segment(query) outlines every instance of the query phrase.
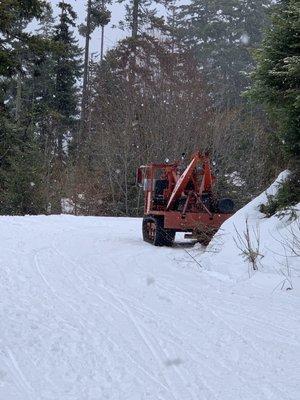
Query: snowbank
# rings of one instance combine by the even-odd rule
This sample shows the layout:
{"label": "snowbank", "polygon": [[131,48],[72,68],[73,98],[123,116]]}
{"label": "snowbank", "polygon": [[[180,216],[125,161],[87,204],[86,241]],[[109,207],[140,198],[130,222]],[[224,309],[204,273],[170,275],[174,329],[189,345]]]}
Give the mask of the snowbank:
{"label": "snowbank", "polygon": [[[208,247],[205,253],[201,255],[199,260],[204,267],[208,270],[223,274],[234,280],[242,280],[252,277],[254,281],[269,281],[273,284],[277,282],[281,288],[280,281],[286,289],[300,278],[300,258],[293,253],[292,248],[292,243],[295,239],[295,235],[299,235],[299,219],[292,221],[287,217],[281,218],[274,216],[267,218],[259,210],[260,205],[267,202],[267,195],[275,195],[279,184],[288,175],[288,171],[284,171],[278,177],[274,183],[263,193],[254,199],[244,207],[238,211],[228,220],[223,224],[220,230]],[[251,243],[256,249],[259,241],[259,251],[260,255],[257,260],[258,273],[254,274],[253,269],[248,261],[243,258],[239,239],[243,238],[246,231],[246,220],[248,224]],[[261,274],[267,274],[268,278]],[[297,208],[299,211],[299,204]]]}

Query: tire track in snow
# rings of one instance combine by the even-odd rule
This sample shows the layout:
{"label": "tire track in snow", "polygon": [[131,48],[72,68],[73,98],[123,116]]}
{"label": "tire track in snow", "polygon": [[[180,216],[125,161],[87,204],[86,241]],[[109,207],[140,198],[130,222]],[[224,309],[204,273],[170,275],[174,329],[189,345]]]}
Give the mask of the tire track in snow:
{"label": "tire track in snow", "polygon": [[[202,378],[198,376],[197,375],[197,379],[201,381],[202,381],[204,387],[216,398],[217,398],[217,396],[214,391],[207,383],[208,382],[204,382],[203,378]],[[136,264],[139,265],[138,261],[136,259],[137,256],[136,255],[128,257],[134,259]],[[180,376],[181,380],[185,382],[185,380],[181,374]],[[117,267],[119,268],[118,264],[113,261],[115,260],[112,260]],[[220,365],[225,366],[225,363],[221,363]],[[190,355],[189,353],[190,358],[194,358]],[[192,322],[195,324],[195,321]],[[230,370],[230,369],[228,370],[233,371],[232,369]],[[168,294],[170,293],[168,290]],[[183,348],[182,344],[181,347]],[[162,348],[161,351],[163,352]],[[141,270],[143,270],[142,267]],[[167,318],[169,317],[168,315]],[[140,254],[142,254],[141,252]],[[167,359],[167,356],[166,357]],[[178,371],[177,372],[178,374]],[[245,382],[246,384],[246,381]]]}
{"label": "tire track in snow", "polygon": [[[121,297],[116,295],[110,289],[110,292],[115,298],[118,301],[126,308],[130,316],[132,321],[136,327],[136,329],[140,332],[140,336],[145,340],[146,340],[145,330],[146,331],[151,334],[145,327],[143,323],[137,323],[136,319],[131,312],[129,306],[123,301],[127,299],[125,299]],[[181,373],[179,368],[175,365],[174,364],[174,369],[179,377],[184,384],[185,382],[185,387],[187,388],[188,386],[187,382]],[[156,345],[159,346],[160,350],[161,353],[164,354],[166,360],[169,359],[167,355],[160,345],[157,339],[155,339],[152,333],[152,338],[154,338],[156,342]],[[192,399],[194,396],[192,392],[188,389],[187,389]],[[157,356],[156,356],[158,363],[161,364],[162,360]],[[113,260],[111,260],[116,266],[119,270],[119,265]],[[152,345],[150,344],[151,348],[156,355],[156,351],[154,350]],[[136,256],[131,256],[128,258],[134,258],[134,260]],[[143,254],[141,251],[139,254]],[[206,388],[208,389],[212,392],[208,387]],[[138,264],[137,261],[136,264]]]}
{"label": "tire track in snow", "polygon": [[[140,369],[153,380],[157,383],[173,397],[173,399],[177,400],[171,390],[170,385],[166,386],[156,379],[151,373],[144,369],[140,364],[135,361],[129,353],[124,351],[116,342],[109,339],[114,345],[118,347],[120,351],[128,355],[132,361],[133,359],[134,363],[138,365],[139,369]],[[129,319],[134,323],[127,311],[127,313],[114,304],[104,299],[96,292],[89,288],[85,284],[85,288],[92,292],[97,298],[116,309],[119,312]],[[67,261],[84,272],[86,275],[87,271],[64,254],[58,249],[56,245],[54,245],[53,250]],[[111,292],[106,287],[101,284],[101,288],[110,293],[111,296],[117,300],[116,296]],[[83,283],[85,282],[74,272],[77,278]],[[140,334],[141,334],[137,326],[136,328]],[[154,357],[154,355],[151,349],[149,349]],[[102,318],[106,320],[102,313]],[[143,341],[144,339],[143,335],[142,337]],[[145,342],[146,346],[148,344]]]}
{"label": "tire track in snow", "polygon": [[[184,349],[182,342],[180,343],[171,338],[172,334],[171,336],[170,331],[168,335],[167,335],[164,330],[160,330],[159,333],[162,336],[168,341],[172,342],[175,346],[180,347]],[[199,332],[200,331],[204,334],[208,333],[204,330],[202,325],[197,323],[187,315],[186,317],[190,322],[192,326],[199,328]],[[218,363],[225,369],[229,372],[231,372],[234,370],[227,366],[225,362],[221,362],[221,360],[215,360],[217,359],[213,360]],[[193,351],[199,353],[200,355],[208,357],[208,353],[200,353],[198,349],[192,345],[188,345],[192,347],[193,347]],[[176,338],[181,337],[184,335],[180,332],[178,332]],[[145,310],[146,308],[142,309],[144,310],[139,309],[133,305],[131,306],[134,307],[140,312]],[[176,331],[176,325],[172,325],[172,329]],[[153,311],[149,309],[146,310],[150,311],[153,316]],[[210,340],[209,341],[212,345],[214,342]],[[209,335],[205,335],[208,339],[209,339]],[[186,353],[190,356],[192,354],[190,353]],[[211,371],[215,373],[213,370]]]}
{"label": "tire track in snow", "polygon": [[[123,309],[123,310],[115,304],[112,302],[108,302],[102,298],[103,299],[100,299],[100,297],[95,291],[94,294],[97,297],[101,300],[107,303],[112,306],[120,312],[126,315],[126,310],[124,310],[124,304],[120,304]],[[75,263],[72,260],[68,259],[68,261],[73,262],[73,263],[76,267],[81,269],[85,274],[90,275],[90,271],[88,274],[87,272],[82,266]],[[110,292],[110,295],[116,300],[118,300],[114,294],[110,291],[109,291],[107,287],[102,284],[101,285],[102,289]],[[118,264],[113,261],[115,260],[110,259],[111,263],[112,262],[119,268]],[[215,314],[214,317],[220,320],[220,316]],[[190,296],[190,298],[195,304],[195,300],[194,298]],[[221,320],[223,324],[228,324],[223,320],[221,318]],[[234,333],[241,336],[239,332],[234,331]],[[94,276],[98,280],[99,282],[99,277]],[[242,339],[246,340],[245,339],[245,338],[242,334]],[[212,313],[213,313],[212,310],[208,310]],[[168,293],[170,293],[170,291],[168,288]],[[182,293],[188,293],[184,291],[183,291]],[[65,255],[61,253],[61,255],[63,255],[64,256]],[[153,353],[153,348],[152,350],[152,355]],[[128,311],[127,309],[127,313],[128,315]],[[143,339],[145,343],[145,341],[143,338],[142,341]],[[143,334],[144,333],[140,334],[143,335]]]}
{"label": "tire track in snow", "polygon": [[[149,349],[151,353],[156,360],[159,366],[163,363],[157,354],[151,343],[147,338],[145,333],[146,327],[141,327],[141,323],[138,323],[127,305],[120,296],[115,295],[115,293],[110,289],[102,284],[97,284],[104,290],[110,294],[112,298],[120,304],[126,311],[125,314],[119,307],[114,304],[109,302],[109,305],[114,307],[118,311],[125,315],[130,319],[141,338],[146,345]],[[72,260],[68,256],[68,258],[62,253],[57,248],[55,244],[55,249],[59,254],[70,262],[89,276],[87,272],[81,265],[77,264]],[[181,380],[185,385],[186,388],[188,388],[187,382],[181,373],[179,368],[175,365],[174,368],[177,374]],[[216,398],[214,391],[202,379],[204,387]],[[168,357],[159,344],[157,340],[155,341],[159,347],[162,354],[164,354],[166,359],[168,359]],[[119,269],[119,265],[112,259],[109,260]],[[191,398],[195,398],[192,392],[188,389]],[[94,295],[101,299],[99,295],[94,291]],[[77,276],[77,278],[84,283],[84,281]],[[99,280],[99,277],[93,276],[95,279]],[[169,388],[171,383],[168,383]],[[108,303],[105,299],[104,302]],[[198,375],[198,380],[200,379]]]}
{"label": "tire track in snow", "polygon": [[[170,339],[169,335],[160,332],[160,334],[168,343],[172,343],[174,347],[179,347],[184,350],[184,354],[188,356],[185,358],[192,360],[197,364],[199,363],[199,360],[195,360],[195,358],[190,354],[192,353],[187,352],[185,347],[184,346],[177,343],[171,339]],[[219,399],[218,398],[215,392],[202,377],[196,376],[194,374],[194,378],[198,381],[202,382],[203,386],[210,392],[215,399]],[[186,387],[188,387],[188,383],[181,372],[179,367],[175,364],[173,367],[177,374],[180,378],[185,384]],[[169,357],[166,352],[162,347],[158,339],[155,338],[157,344],[161,350],[161,351],[165,356],[168,361]],[[197,394],[198,393],[193,393],[189,392],[193,399],[199,400],[197,399],[199,398]],[[152,333],[147,330],[147,328],[143,328],[150,334]],[[196,384],[196,381],[193,383]],[[203,362],[202,365],[204,365]]]}
{"label": "tire track in snow", "polygon": [[[300,342],[296,340],[296,334],[287,329],[282,327],[282,326],[271,323],[265,320],[260,319],[253,317],[248,314],[245,313],[244,315],[235,311],[229,310],[218,306],[218,310],[222,311],[230,316],[237,317],[240,319],[242,318],[246,319],[246,322],[244,322],[247,326],[247,321],[252,321],[257,324],[259,328],[262,328],[262,326],[266,326],[272,329],[273,329],[272,334],[272,335],[276,334],[276,337],[272,337],[277,340],[277,341],[288,345],[292,345],[298,347],[300,347]],[[275,334],[274,329],[280,330],[286,333],[286,334],[295,336],[293,342],[284,340],[285,336],[284,334],[276,333]],[[252,334],[258,338],[261,339],[265,339],[265,337],[262,337],[253,331]],[[269,330],[265,328],[265,332],[269,332]]]}
{"label": "tire track in snow", "polygon": [[[135,324],[137,329],[140,331],[140,328],[127,305],[124,301],[120,296],[116,296],[111,290],[110,292],[115,298],[117,300],[126,308],[131,315],[131,319]],[[174,367],[177,374],[181,380],[183,382],[184,382],[186,387],[188,387],[187,382],[181,373],[179,368],[175,365]],[[211,387],[198,376],[197,378],[201,380],[208,391],[216,398],[218,398],[217,397],[215,393]],[[162,354],[164,354],[166,359],[168,359],[168,357],[164,350],[162,348],[157,339],[156,338],[156,342],[160,349]],[[114,260],[110,260],[116,265],[118,269],[120,267],[119,266]],[[194,397],[193,393],[189,390],[190,396]],[[145,334],[141,332],[141,335],[144,339],[145,335]],[[140,323],[143,327],[144,330],[147,330],[142,323]],[[134,258],[135,260],[135,256],[131,256],[130,258]],[[108,289],[104,287],[103,287],[106,291]],[[160,364],[162,360],[159,360]],[[153,338],[153,333],[152,336]]]}
{"label": "tire track in snow", "polygon": [[[132,317],[131,317],[129,312],[126,313],[114,304],[104,299],[98,295],[96,296],[103,302],[111,306],[117,310],[120,313],[133,323],[142,340],[148,348],[153,357],[158,361],[159,365],[161,360],[158,359],[155,354],[152,345],[149,345],[149,343],[145,338],[145,337],[139,328],[134,322]],[[168,390],[171,394],[174,399],[176,400],[171,390],[170,385],[166,382],[164,383],[168,386]],[[100,288],[107,291],[107,289],[103,286]],[[103,314],[102,313],[102,317],[105,321],[106,320]],[[93,294],[96,295],[96,293]]]}
{"label": "tire track in snow", "polygon": [[[91,327],[90,321],[85,318],[81,313],[79,313],[78,309],[74,308],[72,304],[57,294],[42,272],[38,261],[37,254],[35,254],[35,260],[37,269],[40,276],[43,281],[47,287],[56,298],[63,304],[64,304],[70,308],[74,312],[74,316],[80,316],[81,320],[77,318],[77,321],[85,335],[86,335],[90,338],[90,342],[92,343],[94,338],[89,332],[86,328],[87,326]],[[123,351],[117,343],[110,339],[100,332],[99,332],[102,337],[108,342],[112,345],[116,346],[121,352],[121,353],[129,355],[127,353]],[[40,251],[45,250],[50,250],[51,252],[51,248],[43,248],[45,249],[40,249]],[[93,331],[95,327],[93,325]]]}
{"label": "tire track in snow", "polygon": [[[239,376],[232,368],[228,368],[228,367],[225,362],[220,361],[215,359],[214,361],[218,363],[224,368],[230,372],[234,372],[241,380],[240,374]],[[176,345],[180,347],[184,348],[182,344],[177,343],[171,340],[169,336],[165,335],[164,332],[160,331],[160,335],[164,336],[169,341],[171,341]],[[188,318],[192,323],[192,325],[196,326],[202,330],[202,326],[195,322],[195,320],[190,319],[188,315],[185,317]],[[214,391],[211,387],[207,386],[207,388],[216,398]],[[195,360],[195,362],[199,362],[198,360],[196,361],[191,355],[191,353],[188,353],[188,354],[190,358]],[[139,263],[136,259],[137,256],[130,256],[135,259],[136,263],[139,264]],[[166,286],[159,284],[157,285],[160,286],[165,290]],[[246,386],[249,386],[246,381],[246,380],[243,379]],[[197,353],[199,353],[194,346],[192,346]],[[211,373],[215,374],[215,372],[211,369]],[[170,317],[167,315],[164,316],[168,319]],[[153,313],[153,311],[149,309],[146,310],[151,311],[149,312]],[[170,290],[167,290],[168,294],[170,294]],[[177,336],[181,336],[180,332]],[[197,377],[198,380],[202,378]],[[203,330],[204,334],[206,333]],[[212,341],[209,342],[213,343]]]}
{"label": "tire track in snow", "polygon": [[[170,285],[170,283],[168,283],[174,290],[182,294],[196,304],[200,304],[204,309],[213,315],[216,319],[220,321],[226,326],[229,331],[233,332],[236,336],[240,337],[245,344],[249,344],[252,348],[254,354],[260,354],[262,357],[259,359],[266,361],[259,349],[254,345],[253,341],[248,338],[243,334],[236,329],[231,326],[227,321],[216,312],[213,306],[209,306],[205,303],[207,303],[207,299],[201,297],[201,300],[193,298],[190,293],[182,289],[177,286]],[[270,384],[276,391],[280,393],[281,399],[289,400],[285,393],[272,383]],[[159,284],[163,288],[169,291],[167,285]],[[272,364],[268,360],[269,367],[271,371]],[[255,367],[256,365],[252,356],[252,362]],[[262,396],[266,396],[264,392],[262,392]],[[242,376],[239,374],[240,378]]]}
{"label": "tire track in snow", "polygon": [[[153,347],[151,343],[148,339],[146,334],[145,334],[144,330],[137,322],[130,309],[124,302],[121,298],[113,294],[113,292],[104,287],[103,288],[103,289],[109,292],[116,300],[120,302],[127,311],[127,314],[134,326],[143,342],[144,342],[149,349],[156,361],[159,366],[162,364],[162,360],[159,357],[156,351]],[[170,385],[171,385],[169,381],[165,382],[167,383],[171,391]],[[189,391],[190,394],[193,398],[193,394]],[[164,380],[167,380],[166,376]],[[174,400],[175,398],[174,394],[172,393],[172,394],[174,396]],[[163,350],[162,353],[164,354]],[[183,381],[182,377],[181,378]]]}
{"label": "tire track in snow", "polygon": [[[34,394],[34,391],[32,387],[22,371],[13,353],[8,346],[7,347],[6,345],[5,350],[16,373],[16,374],[12,373],[13,377],[17,374],[17,379],[22,388],[23,388],[22,395],[25,394],[27,398],[32,399],[32,395]],[[10,366],[8,370],[12,370]]]}
{"label": "tire track in snow", "polygon": [[[184,349],[189,358],[194,360],[197,365],[199,362],[198,358],[197,360],[191,355],[196,353],[202,356],[204,355],[208,360],[210,355],[206,353],[201,353],[195,346],[189,345],[193,350],[193,352],[187,352],[185,348],[181,343],[176,342],[169,337],[172,335],[166,335],[162,329],[160,332],[160,336],[163,336],[168,342],[172,342],[175,346],[180,347]],[[250,394],[251,392],[251,388],[248,381],[244,378],[233,368],[229,368],[225,360],[220,359],[220,353],[218,359],[214,357],[214,362],[219,365],[230,373],[231,373],[237,376],[237,378],[243,381],[244,385],[248,387]],[[206,334],[208,333],[203,330],[203,326],[199,324],[194,320],[186,316],[192,324],[192,326],[195,326],[199,328],[208,339],[210,337]],[[210,369],[212,375],[216,375],[215,371],[212,367],[208,367],[207,364],[201,363],[206,368]],[[195,379],[202,381],[204,380],[195,374]],[[213,388],[212,390],[208,384],[207,389],[214,393]],[[176,337],[181,337],[183,333],[178,333]],[[153,314],[153,310],[147,309],[149,311]],[[211,345],[215,343],[210,340]]]}
{"label": "tire track in snow", "polygon": [[[234,331],[234,334],[241,338],[241,334],[242,336],[242,340],[244,343],[245,336],[244,336],[239,332]],[[222,324],[226,326],[226,329],[229,329],[228,325],[225,325],[229,323],[228,322],[221,319]],[[198,298],[197,301],[192,297],[190,295],[190,299],[194,300],[191,302],[194,303],[194,304],[198,302],[198,304],[202,304],[200,303]],[[220,321],[220,316],[218,315],[214,315],[214,319]],[[85,270],[84,270],[86,274],[90,274],[90,272],[88,272]],[[168,293],[172,292],[170,291],[172,290],[168,289]],[[119,267],[117,263],[116,265]],[[219,291],[217,291],[220,292],[221,295],[220,289]],[[208,305],[205,306],[208,307]],[[209,310],[210,312],[212,311],[210,310]],[[248,342],[248,340],[245,341]],[[185,292],[188,293],[190,292]],[[232,330],[231,331],[232,333]],[[253,348],[252,349],[253,351]]]}

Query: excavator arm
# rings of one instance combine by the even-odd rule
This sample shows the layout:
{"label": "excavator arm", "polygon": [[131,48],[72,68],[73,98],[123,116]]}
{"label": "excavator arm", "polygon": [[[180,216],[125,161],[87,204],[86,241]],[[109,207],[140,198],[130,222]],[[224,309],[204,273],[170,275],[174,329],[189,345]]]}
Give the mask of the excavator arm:
{"label": "excavator arm", "polygon": [[180,198],[187,185],[190,181],[197,165],[201,162],[203,163],[203,174],[202,181],[200,187],[200,195],[203,191],[207,191],[211,190],[214,177],[212,175],[208,157],[206,155],[204,156],[197,152],[192,158],[189,164],[176,183],[176,184],[172,192],[166,207],[166,211],[170,210],[176,201],[176,200]]}

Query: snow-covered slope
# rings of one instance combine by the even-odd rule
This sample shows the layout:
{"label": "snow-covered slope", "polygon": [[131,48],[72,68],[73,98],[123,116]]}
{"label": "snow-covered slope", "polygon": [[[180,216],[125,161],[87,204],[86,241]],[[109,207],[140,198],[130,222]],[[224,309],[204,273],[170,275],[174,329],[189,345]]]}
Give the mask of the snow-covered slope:
{"label": "snow-covered slope", "polygon": [[[278,177],[274,183],[263,193],[237,212],[236,214],[224,223],[218,233],[207,248],[206,252],[199,257],[199,261],[205,269],[227,275],[231,280],[242,280],[251,277],[251,281],[261,284],[265,283],[276,288],[288,288],[292,286],[300,293],[300,286],[299,282],[300,274],[300,257],[296,256],[295,252],[300,254],[299,220],[292,220],[288,217],[280,218],[274,216],[270,218],[266,218],[259,210],[260,205],[267,202],[267,195],[272,195],[276,194],[278,184],[287,176],[288,172],[283,172]],[[259,272],[254,274],[251,265],[247,259],[243,259],[241,253],[246,247],[241,243],[241,239],[245,244],[246,220],[248,225],[250,240],[252,246],[254,250],[258,249],[260,254],[257,258],[257,266]],[[300,217],[300,204],[294,209],[298,209],[298,214]]]}
{"label": "snow-covered slope", "polygon": [[216,400],[298,400],[300,396],[300,354],[299,319],[300,299],[296,291],[275,291],[249,284],[249,280],[237,282],[229,279],[219,279],[199,266],[188,253],[195,257],[199,250],[182,245],[174,248],[155,248],[141,240],[140,219],[58,216],[40,217],[0,217],[0,400]]}

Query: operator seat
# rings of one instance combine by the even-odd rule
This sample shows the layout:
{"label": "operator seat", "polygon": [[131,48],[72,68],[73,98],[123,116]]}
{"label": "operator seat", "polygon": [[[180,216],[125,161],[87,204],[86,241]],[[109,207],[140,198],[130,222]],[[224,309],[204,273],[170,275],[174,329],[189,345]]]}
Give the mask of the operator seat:
{"label": "operator seat", "polygon": [[155,182],[154,193],[154,197],[153,199],[156,204],[164,204],[165,202],[165,200],[163,194],[164,190],[168,187],[168,180],[166,179],[157,179]]}

